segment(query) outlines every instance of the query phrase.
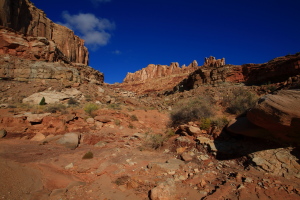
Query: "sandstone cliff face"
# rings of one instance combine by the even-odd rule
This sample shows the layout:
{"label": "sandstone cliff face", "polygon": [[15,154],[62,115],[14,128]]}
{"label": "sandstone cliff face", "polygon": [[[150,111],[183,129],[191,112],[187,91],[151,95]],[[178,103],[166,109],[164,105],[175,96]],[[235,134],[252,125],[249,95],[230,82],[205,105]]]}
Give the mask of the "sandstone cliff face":
{"label": "sandstone cliff face", "polygon": [[145,68],[134,73],[128,73],[123,82],[127,83],[130,82],[136,82],[143,81],[143,82],[149,79],[153,79],[162,77],[166,77],[170,76],[175,75],[190,73],[197,69],[198,65],[197,61],[193,61],[188,67],[184,66],[181,68],[179,67],[179,63],[175,62],[171,63],[170,66],[164,65],[160,65],[150,64]]}
{"label": "sandstone cliff face", "polygon": [[[205,59],[204,65],[192,73],[185,79],[173,88],[173,91],[181,91],[193,89],[199,87],[204,84],[210,84],[214,85],[226,82],[233,83],[244,83],[247,85],[259,85],[269,83],[271,82],[276,83],[283,82],[290,79],[290,82],[297,81],[300,73],[300,53],[297,54],[281,57],[272,60],[267,63],[263,64],[255,64],[233,65],[225,65],[225,59],[220,59],[216,60],[214,57],[206,58]],[[297,80],[291,80],[296,78]]]}
{"label": "sandstone cliff face", "polygon": [[65,63],[55,62],[34,61],[20,58],[15,56],[7,55],[0,55],[0,78],[9,80],[22,81],[39,81],[50,82],[54,81],[55,82],[60,81],[61,84],[68,85],[74,83],[80,83],[87,82],[99,84],[103,83],[104,78],[102,73],[86,65],[74,66]]}
{"label": "sandstone cliff face", "polygon": [[55,81],[59,80],[63,83],[69,84],[69,82],[78,83],[87,82],[91,82],[99,84],[103,83],[104,78],[102,73],[87,66],[88,62],[88,53],[87,49],[84,45],[84,41],[77,36],[74,35],[73,31],[63,26],[54,23],[46,17],[45,13],[41,10],[36,8],[29,0],[0,0],[0,59],[0,78],[9,80],[28,81],[36,80]]}
{"label": "sandstone cliff face", "polygon": [[45,38],[50,42],[55,43],[56,47],[66,58],[70,62],[75,63],[79,63],[83,64],[88,65],[88,51],[86,47],[84,47],[84,41],[77,36],[74,35],[73,31],[63,26],[54,23],[46,17],[45,13],[41,10],[36,8],[29,0],[2,0],[0,3],[0,25],[14,30],[20,34],[24,34],[24,36],[39,37]]}

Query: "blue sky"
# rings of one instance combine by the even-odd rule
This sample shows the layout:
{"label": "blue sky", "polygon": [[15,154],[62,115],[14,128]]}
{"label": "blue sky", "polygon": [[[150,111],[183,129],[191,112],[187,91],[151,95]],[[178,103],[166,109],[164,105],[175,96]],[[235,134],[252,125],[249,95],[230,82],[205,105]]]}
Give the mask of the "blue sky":
{"label": "blue sky", "polygon": [[264,63],[276,57],[300,52],[300,28],[299,24],[300,18],[300,1],[296,0],[245,0],[241,1],[235,0],[211,0],[207,1],[195,0],[72,0],[53,0],[49,1],[39,0],[31,0],[38,8],[43,10],[52,21],[61,23],[73,29],[75,33],[86,40],[86,45],[89,49],[90,55],[90,66],[104,73],[106,83],[122,82],[128,72],[134,72],[143,68],[150,64],[159,64],[168,65],[172,62],[179,62],[180,65],[189,64],[194,60],[198,61],[199,65],[203,65],[204,57],[214,56],[218,58],[225,58],[227,64]]}

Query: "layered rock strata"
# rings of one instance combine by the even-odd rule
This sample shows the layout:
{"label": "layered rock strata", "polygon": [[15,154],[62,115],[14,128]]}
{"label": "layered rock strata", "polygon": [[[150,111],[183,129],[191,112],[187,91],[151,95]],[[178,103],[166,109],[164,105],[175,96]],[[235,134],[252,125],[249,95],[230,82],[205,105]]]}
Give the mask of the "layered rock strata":
{"label": "layered rock strata", "polygon": [[34,61],[20,58],[16,56],[6,55],[0,55],[0,78],[5,80],[26,81],[44,81],[48,82],[55,81],[55,82],[60,81],[62,84],[77,83],[89,82],[98,84],[102,84],[104,80],[104,77],[102,73],[88,66],[84,65],[73,66],[69,64],[64,63],[54,62]]}
{"label": "layered rock strata", "polygon": [[21,81],[45,80],[54,81],[60,80],[63,83],[74,82],[78,83],[87,82],[91,82],[99,84],[103,83],[104,77],[102,73],[87,66],[88,64],[88,50],[84,45],[84,41],[74,34],[74,32],[66,27],[54,23],[46,17],[45,13],[41,10],[36,8],[29,0],[4,0],[0,2],[0,48],[0,78],[5,79]]}
{"label": "layered rock strata", "polygon": [[163,77],[167,77],[175,75],[186,74],[190,73],[197,69],[198,65],[197,61],[193,61],[189,66],[185,66],[179,67],[179,63],[175,62],[171,63],[170,66],[165,65],[161,65],[149,64],[147,67],[140,70],[134,73],[128,73],[123,82],[127,83],[130,82],[137,82],[141,81],[143,82],[149,79],[153,79]]}
{"label": "layered rock strata", "polygon": [[[28,0],[2,0],[0,3],[0,25],[8,28],[22,34],[26,37],[39,37],[46,38],[46,40],[37,42],[33,42],[31,38],[28,38],[29,42],[33,43],[33,47],[44,46],[44,45],[49,43],[49,47],[51,50],[55,50],[54,45],[55,44],[57,49],[64,55],[69,62],[75,63],[79,63],[83,64],[88,65],[88,50],[84,45],[84,41],[74,34],[74,32],[66,27],[56,24],[46,17],[46,14],[42,10],[38,9]],[[13,44],[9,46],[2,44],[2,51],[7,52],[10,48],[15,49],[18,53],[23,48],[32,47],[32,46],[25,41],[19,40],[24,44],[19,47],[18,44]],[[5,37],[6,42],[10,36]],[[27,47],[26,44],[30,46]]]}
{"label": "layered rock strata", "polygon": [[298,54],[280,57],[263,64],[255,64],[233,65],[225,65],[225,59],[220,59],[216,60],[214,57],[206,58],[205,59],[204,65],[200,67],[189,75],[186,79],[183,80],[177,85],[173,88],[173,92],[193,89],[205,84],[210,84],[214,85],[226,82],[233,83],[243,83],[247,85],[258,85],[270,83],[275,83],[286,82],[291,83],[297,81],[300,74],[300,53],[296,53]]}

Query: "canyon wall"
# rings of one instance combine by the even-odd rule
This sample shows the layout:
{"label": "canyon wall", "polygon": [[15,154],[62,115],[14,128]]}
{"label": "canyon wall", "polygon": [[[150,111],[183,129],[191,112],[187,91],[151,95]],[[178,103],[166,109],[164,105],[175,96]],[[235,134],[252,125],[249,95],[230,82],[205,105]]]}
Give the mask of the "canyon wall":
{"label": "canyon wall", "polygon": [[45,13],[41,10],[36,8],[29,0],[0,0],[0,78],[4,80],[31,81],[44,81],[48,82],[55,81],[59,81],[68,85],[73,82],[79,83],[86,82],[91,82],[99,84],[103,84],[104,78],[102,73],[88,66],[88,50],[84,45],[84,41],[74,34],[74,32],[66,27],[54,23],[46,17]]}
{"label": "canyon wall", "polygon": [[[74,34],[74,32],[66,27],[56,24],[46,17],[46,14],[41,10],[37,8],[28,0],[0,0],[0,25],[16,32],[16,34],[21,35],[23,34],[23,39],[28,36],[37,38],[38,37],[46,38],[49,42],[52,48],[61,53],[65,56],[65,60],[67,60],[72,63],[78,63],[88,65],[88,50],[84,45],[84,41]],[[2,44],[2,52],[7,53],[13,53],[8,49],[16,49],[16,45],[6,46]],[[16,51],[21,50],[17,49]],[[7,36],[5,39],[7,40]],[[27,40],[31,40],[30,38]]]}
{"label": "canyon wall", "polygon": [[147,67],[140,70],[134,73],[128,73],[123,81],[124,83],[133,82],[145,81],[149,79],[154,79],[163,77],[167,77],[177,75],[186,74],[190,73],[194,71],[198,68],[198,62],[194,60],[189,66],[185,66],[179,67],[179,63],[175,62],[171,63],[170,66],[165,65],[161,65],[149,64]]}
{"label": "canyon wall", "polygon": [[197,88],[205,84],[209,84],[213,85],[225,83],[243,83],[247,85],[259,85],[271,83],[277,83],[284,82],[288,79],[290,83],[298,81],[300,78],[300,53],[296,53],[298,54],[279,57],[274,59],[266,63],[262,64],[225,65],[225,59],[220,59],[216,60],[214,57],[206,58],[203,66],[196,70],[178,84],[173,88],[173,92],[179,91],[183,91],[192,89]]}

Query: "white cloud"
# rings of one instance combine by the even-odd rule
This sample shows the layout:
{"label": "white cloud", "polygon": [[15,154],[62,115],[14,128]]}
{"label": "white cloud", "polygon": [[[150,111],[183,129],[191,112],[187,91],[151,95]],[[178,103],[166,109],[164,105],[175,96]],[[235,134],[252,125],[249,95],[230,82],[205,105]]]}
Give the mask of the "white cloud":
{"label": "white cloud", "polygon": [[85,13],[80,13],[77,15],[71,15],[67,12],[63,12],[62,16],[65,22],[59,24],[66,26],[71,29],[82,38],[85,40],[85,44],[94,48],[96,48],[100,46],[104,46],[108,43],[111,36],[112,35],[108,32],[110,31],[114,29],[115,29],[115,24],[107,19],[103,18],[98,18],[93,14],[89,13],[83,14]]}

